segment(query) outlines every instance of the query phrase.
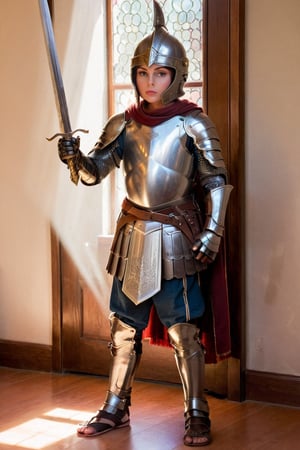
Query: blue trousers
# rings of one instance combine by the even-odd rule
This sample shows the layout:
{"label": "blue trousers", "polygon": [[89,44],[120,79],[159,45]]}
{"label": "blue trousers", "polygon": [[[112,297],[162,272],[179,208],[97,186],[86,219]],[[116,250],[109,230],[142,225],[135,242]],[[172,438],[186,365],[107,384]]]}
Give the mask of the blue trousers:
{"label": "blue trousers", "polygon": [[115,277],[114,277],[110,301],[110,310],[115,313],[119,319],[128,325],[136,329],[138,336],[147,327],[152,305],[154,305],[160,320],[167,328],[177,323],[185,323],[193,319],[199,318],[203,315],[205,308],[205,303],[201,291],[198,274],[181,279],[162,280],[161,289],[157,294],[136,306],[122,291],[122,283]]}

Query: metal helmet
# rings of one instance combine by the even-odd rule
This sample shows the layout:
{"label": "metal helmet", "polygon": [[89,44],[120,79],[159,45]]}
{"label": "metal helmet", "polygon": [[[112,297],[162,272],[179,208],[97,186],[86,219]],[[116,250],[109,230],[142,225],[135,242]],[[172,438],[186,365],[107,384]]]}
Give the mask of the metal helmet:
{"label": "metal helmet", "polygon": [[170,85],[161,96],[162,103],[166,105],[184,94],[183,87],[188,75],[188,61],[184,47],[177,39],[169,34],[166,26],[162,9],[157,2],[153,0],[154,8],[154,20],[153,24],[154,30],[152,34],[144,38],[138,45],[135,50],[134,55],[131,61],[131,79],[136,91],[137,98],[139,101],[139,94],[136,83],[136,68],[143,65],[149,67],[154,64],[170,68],[174,70],[174,76]]}

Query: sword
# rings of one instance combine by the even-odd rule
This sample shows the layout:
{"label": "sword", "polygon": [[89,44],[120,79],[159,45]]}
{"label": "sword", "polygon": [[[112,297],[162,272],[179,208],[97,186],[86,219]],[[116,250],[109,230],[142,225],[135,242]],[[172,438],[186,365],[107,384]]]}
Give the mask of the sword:
{"label": "sword", "polygon": [[[54,34],[51,17],[47,0],[39,0],[40,10],[49,60],[49,64],[52,77],[53,85],[56,101],[61,131],[50,138],[47,138],[48,142],[59,136],[70,138],[75,133],[80,131],[88,134],[88,130],[78,129],[72,131],[68,110],[65,93],[58,56],[56,48]],[[71,179],[77,186],[79,178],[73,157],[67,161]]]}

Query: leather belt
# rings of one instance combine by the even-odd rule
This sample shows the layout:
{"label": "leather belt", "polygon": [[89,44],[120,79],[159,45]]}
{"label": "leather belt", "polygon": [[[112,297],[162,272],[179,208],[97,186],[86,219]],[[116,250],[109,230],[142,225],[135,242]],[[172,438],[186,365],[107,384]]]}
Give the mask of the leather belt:
{"label": "leather belt", "polygon": [[195,216],[187,213],[190,211],[197,212],[200,218],[200,211],[195,204],[192,198],[188,199],[184,199],[179,203],[157,211],[149,210],[138,207],[127,198],[125,198],[122,204],[122,214],[118,221],[117,225],[116,236],[119,230],[126,224],[137,220],[154,221],[174,226],[182,231],[189,241],[193,244],[195,240],[195,235],[200,232],[199,223],[195,223]]}

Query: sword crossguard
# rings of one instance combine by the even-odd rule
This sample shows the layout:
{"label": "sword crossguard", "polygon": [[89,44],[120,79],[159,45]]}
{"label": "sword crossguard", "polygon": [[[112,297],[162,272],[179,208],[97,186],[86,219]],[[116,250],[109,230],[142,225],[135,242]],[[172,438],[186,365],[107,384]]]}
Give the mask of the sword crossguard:
{"label": "sword crossguard", "polygon": [[89,133],[89,131],[84,129],[77,129],[75,130],[70,132],[58,133],[49,138],[45,138],[49,141],[53,141],[52,140],[58,137],[69,138],[74,135],[74,134],[78,132]]}

